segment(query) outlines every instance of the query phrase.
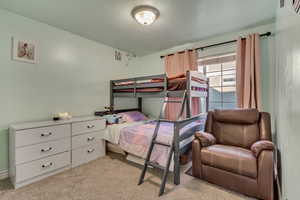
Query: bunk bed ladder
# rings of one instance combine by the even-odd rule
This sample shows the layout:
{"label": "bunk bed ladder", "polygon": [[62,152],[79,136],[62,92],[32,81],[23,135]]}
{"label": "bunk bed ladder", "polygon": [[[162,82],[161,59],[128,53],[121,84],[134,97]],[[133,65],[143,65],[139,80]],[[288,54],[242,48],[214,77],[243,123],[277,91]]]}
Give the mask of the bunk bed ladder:
{"label": "bunk bed ladder", "polygon": [[[166,183],[169,171],[171,160],[174,153],[175,155],[175,140],[173,136],[172,144],[167,144],[160,142],[156,140],[161,122],[161,120],[164,120],[165,112],[166,107],[168,103],[180,103],[181,105],[181,109],[177,119],[180,119],[183,113],[184,109],[185,106],[187,102],[186,97],[187,99],[187,92],[185,91],[183,95],[183,96],[182,100],[169,100],[168,92],[167,91],[162,106],[159,117],[159,119],[157,122],[148,152],[147,153],[146,159],[143,168],[139,181],[138,185],[142,184],[144,180],[145,174],[148,167],[149,166],[163,170],[163,173],[162,180],[160,188],[159,195],[160,197],[164,192]],[[165,146],[170,148],[167,161],[166,166],[162,166],[157,164],[157,163],[150,161],[151,156],[154,146],[154,145],[158,145]]]}

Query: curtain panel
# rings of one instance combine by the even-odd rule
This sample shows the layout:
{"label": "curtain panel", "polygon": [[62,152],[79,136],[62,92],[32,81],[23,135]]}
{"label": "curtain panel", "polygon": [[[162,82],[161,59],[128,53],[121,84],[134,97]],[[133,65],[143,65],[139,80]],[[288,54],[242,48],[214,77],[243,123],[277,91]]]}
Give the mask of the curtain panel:
{"label": "curtain panel", "polygon": [[237,103],[239,108],[255,108],[261,110],[262,105],[261,94],[261,57],[260,42],[260,38],[259,34],[252,34],[243,39],[240,36],[237,41],[237,58],[236,79],[236,83]]}
{"label": "curtain panel", "polygon": [[[175,76],[184,73],[186,73],[186,71],[197,71],[198,69],[197,58],[198,60],[198,55],[196,50],[187,50],[183,53],[175,53],[174,55],[166,56],[165,59],[165,71],[168,77]],[[172,103],[168,103],[166,107],[166,111],[165,115],[166,119],[172,120],[176,120],[180,111],[181,107],[179,104]],[[192,103],[191,110],[191,115],[195,115],[200,113],[200,99],[198,98],[192,98],[191,105]],[[179,100],[182,98],[170,98],[170,100]]]}

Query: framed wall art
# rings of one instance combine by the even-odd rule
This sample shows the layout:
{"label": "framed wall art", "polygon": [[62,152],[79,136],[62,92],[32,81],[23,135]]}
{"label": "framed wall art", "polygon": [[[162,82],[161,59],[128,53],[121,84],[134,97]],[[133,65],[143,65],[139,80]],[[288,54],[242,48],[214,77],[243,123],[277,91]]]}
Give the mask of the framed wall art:
{"label": "framed wall art", "polygon": [[33,64],[37,62],[37,48],[35,43],[31,41],[27,40],[25,40],[13,37],[12,40],[12,59],[18,61],[30,63],[34,63]]}

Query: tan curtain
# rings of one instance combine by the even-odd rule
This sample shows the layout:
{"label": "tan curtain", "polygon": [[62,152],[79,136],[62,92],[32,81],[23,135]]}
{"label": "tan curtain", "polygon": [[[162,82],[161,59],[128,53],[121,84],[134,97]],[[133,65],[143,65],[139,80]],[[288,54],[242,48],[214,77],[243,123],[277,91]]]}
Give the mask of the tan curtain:
{"label": "tan curtain", "polygon": [[[190,51],[191,50],[187,50],[183,53],[175,53],[174,55],[166,56],[165,59],[165,71],[168,77],[175,76],[184,73],[189,70],[194,71],[198,70],[197,59],[197,52],[196,50]],[[180,105],[178,104],[172,103],[168,103],[166,109],[166,118],[170,120],[176,120],[177,117],[180,111]],[[193,98],[192,101],[192,108],[191,112],[193,116],[194,115],[199,114],[200,110],[199,105],[199,98]],[[172,100],[177,100],[180,98],[172,98]]]}
{"label": "tan curtain", "polygon": [[260,38],[259,34],[253,34],[246,37],[246,39],[238,38],[237,55],[237,64],[236,77],[237,101],[238,107],[243,108],[256,108],[261,110],[261,86],[260,77],[261,59],[260,42]]}

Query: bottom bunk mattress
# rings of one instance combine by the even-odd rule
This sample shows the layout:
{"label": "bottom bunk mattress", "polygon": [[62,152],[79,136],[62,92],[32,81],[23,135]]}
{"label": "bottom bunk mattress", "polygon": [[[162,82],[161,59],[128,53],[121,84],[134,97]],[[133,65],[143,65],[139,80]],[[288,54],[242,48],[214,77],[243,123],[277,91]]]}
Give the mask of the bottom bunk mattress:
{"label": "bottom bunk mattress", "polygon": [[[156,124],[156,122],[148,122],[148,123],[132,126],[121,129],[119,141],[119,144],[122,149],[127,152],[134,155],[145,159],[149,148]],[[171,144],[173,139],[174,126],[173,123],[161,123],[157,137],[157,141],[164,143]],[[155,145],[151,156],[150,160],[159,164],[160,165],[164,166],[166,165],[169,152],[170,148],[163,146],[159,145]],[[180,134],[186,131],[191,128],[200,129],[200,123],[194,122],[185,126],[180,132]],[[193,133],[192,136],[180,142],[180,147],[183,147],[192,142],[193,138]]]}

